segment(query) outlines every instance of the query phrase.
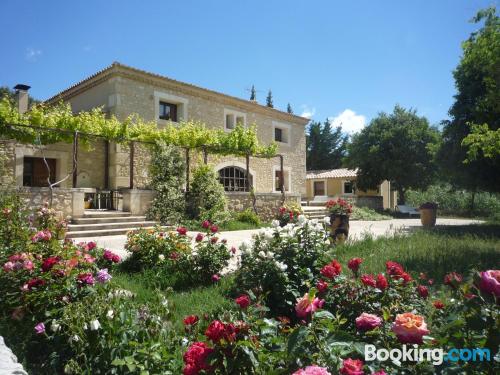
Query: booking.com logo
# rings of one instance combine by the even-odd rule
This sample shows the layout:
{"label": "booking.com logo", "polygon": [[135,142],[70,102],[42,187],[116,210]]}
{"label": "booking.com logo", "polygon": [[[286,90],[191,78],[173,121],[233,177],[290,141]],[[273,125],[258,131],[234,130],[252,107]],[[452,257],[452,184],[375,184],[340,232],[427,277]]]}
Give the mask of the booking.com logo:
{"label": "booking.com logo", "polygon": [[409,346],[405,345],[401,348],[395,348],[390,350],[386,349],[377,349],[375,345],[367,344],[365,347],[365,361],[370,361],[377,360],[381,362],[389,360],[398,366],[403,362],[430,362],[434,365],[440,365],[444,362],[456,362],[461,361],[465,362],[484,361],[491,361],[490,350],[487,348],[460,348],[462,349],[453,348],[446,352],[442,349],[438,348],[434,349],[430,349],[418,348],[418,345]]}

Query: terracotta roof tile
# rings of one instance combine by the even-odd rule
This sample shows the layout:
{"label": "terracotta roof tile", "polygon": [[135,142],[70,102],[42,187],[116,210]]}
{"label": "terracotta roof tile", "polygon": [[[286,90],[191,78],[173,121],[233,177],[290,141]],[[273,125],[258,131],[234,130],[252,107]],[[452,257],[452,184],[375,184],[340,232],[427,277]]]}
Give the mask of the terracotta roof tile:
{"label": "terracotta roof tile", "polygon": [[336,178],[349,178],[357,176],[357,171],[345,168],[340,169],[324,170],[312,170],[307,172],[306,179],[315,179]]}

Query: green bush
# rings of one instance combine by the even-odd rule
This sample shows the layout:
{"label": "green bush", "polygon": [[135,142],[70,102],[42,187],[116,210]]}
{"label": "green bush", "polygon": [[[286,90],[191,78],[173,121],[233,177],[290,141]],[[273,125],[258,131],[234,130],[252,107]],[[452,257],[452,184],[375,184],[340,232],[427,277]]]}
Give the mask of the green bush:
{"label": "green bush", "polygon": [[234,218],[238,221],[246,223],[253,224],[256,226],[260,226],[261,222],[259,216],[251,209],[249,208],[245,210],[237,213],[235,213]]}
{"label": "green bush", "polygon": [[372,209],[365,207],[360,207],[354,206],[353,211],[350,217],[351,220],[367,220],[371,221],[388,220],[392,218],[391,216],[381,214]]}
{"label": "green bush", "polygon": [[409,190],[406,196],[407,204],[417,207],[426,202],[434,202],[438,203],[438,209],[441,214],[464,216],[472,216],[493,217],[500,212],[500,195],[484,192],[478,192],[474,194],[472,192],[464,190],[455,190],[449,185],[432,185],[425,191],[421,191]]}
{"label": "green bush", "polygon": [[186,194],[187,213],[190,218],[195,219],[208,220],[213,223],[221,224],[229,219],[229,215],[226,209],[227,204],[224,189],[220,183],[214,170],[205,164],[197,167],[194,171],[189,193]]}
{"label": "green bush", "polygon": [[182,191],[182,187],[185,181],[185,163],[179,151],[176,147],[162,143],[156,145],[152,153],[152,157],[150,169],[152,179],[151,184],[156,193],[155,197],[147,214],[148,218],[161,222],[163,224],[179,222],[184,214],[185,206],[184,194]]}

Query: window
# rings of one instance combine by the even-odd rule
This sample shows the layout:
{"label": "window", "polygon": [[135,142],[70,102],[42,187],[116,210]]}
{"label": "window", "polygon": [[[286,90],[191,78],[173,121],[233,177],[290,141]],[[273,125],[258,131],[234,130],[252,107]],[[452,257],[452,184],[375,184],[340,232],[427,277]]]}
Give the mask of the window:
{"label": "window", "polygon": [[[279,167],[275,167],[274,170],[274,191],[276,192],[280,192],[280,179],[281,171]],[[289,192],[290,190],[290,174],[289,170],[284,169],[283,172],[283,183],[285,192]]]}
{"label": "window", "polygon": [[[233,191],[248,192],[249,188],[247,178],[247,174],[245,170],[239,167],[229,166],[219,170],[219,179],[220,183],[224,186],[224,191]],[[251,181],[251,175],[250,178]]]}
{"label": "window", "polygon": [[177,122],[177,105],[161,101],[160,100],[159,107],[159,119],[164,120],[168,120],[172,121]]}
{"label": "window", "polygon": [[313,184],[314,196],[325,196],[325,181],[314,181]]}
{"label": "window", "polygon": [[353,194],[354,192],[354,185],[353,181],[344,181],[343,184],[343,194]]}
{"label": "window", "polygon": [[[40,187],[47,187],[48,185],[47,179],[49,176],[49,172],[43,158],[24,157],[23,172],[23,186]],[[46,159],[50,172],[50,182],[53,183],[56,181],[56,159]]]}
{"label": "window", "polygon": [[282,123],[273,122],[274,141],[277,142],[284,144],[290,144],[290,135],[291,129],[290,125]]}
{"label": "window", "polygon": [[246,116],[245,114],[240,112],[229,110],[225,110],[224,113],[225,114],[224,125],[225,130],[228,131],[233,130],[238,124],[241,125],[245,126]]}

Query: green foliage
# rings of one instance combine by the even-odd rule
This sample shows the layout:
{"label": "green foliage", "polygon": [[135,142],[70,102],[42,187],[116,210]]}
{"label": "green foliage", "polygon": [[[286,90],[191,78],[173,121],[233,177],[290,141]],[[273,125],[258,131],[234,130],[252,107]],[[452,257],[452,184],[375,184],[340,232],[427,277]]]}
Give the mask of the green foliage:
{"label": "green foliage", "polygon": [[153,150],[150,167],[151,175],[151,184],[156,193],[147,214],[148,217],[163,224],[179,222],[183,217],[185,210],[184,194],[182,188],[185,181],[185,163],[180,153],[178,148],[160,142]]}
{"label": "green foliage", "polygon": [[[484,190],[494,192],[500,191],[500,155],[498,155],[498,130],[500,126],[500,61],[500,19],[495,8],[491,7],[478,12],[471,22],[477,23],[484,22],[483,26],[472,34],[462,45],[463,55],[461,60],[454,72],[455,83],[457,91],[455,101],[450,110],[451,121],[444,122],[443,135],[443,144],[439,153],[439,158],[443,175],[447,177],[449,183],[459,187],[474,191]],[[468,163],[463,162],[469,159]]]}
{"label": "green foliage", "polygon": [[458,189],[453,189],[451,185],[444,184],[440,185],[432,185],[424,191],[410,190],[407,193],[407,202],[414,207],[419,207],[421,203],[430,202],[434,202],[438,203],[438,207],[439,213],[447,215],[470,216],[493,217],[500,213],[500,197],[498,194],[482,192],[474,193],[466,190]]}
{"label": "green foliage", "polygon": [[342,160],[346,152],[347,140],[347,136],[343,134],[341,126],[332,129],[330,121],[326,119],[323,125],[319,122],[313,122],[308,126],[307,147],[307,154],[306,161],[308,170],[316,170],[340,168],[342,165]]}
{"label": "green foliage", "polygon": [[[182,122],[178,125],[170,124],[159,130],[155,122],[145,122],[136,115],[132,115],[122,122],[118,121],[113,115],[109,119],[100,107],[87,112],[83,111],[74,115],[69,104],[60,103],[54,106],[48,106],[43,103],[32,107],[30,111],[21,115],[12,103],[6,97],[0,100],[0,135],[27,143],[40,144],[50,144],[60,142],[72,142],[75,131],[101,137],[110,141],[121,142],[140,141],[154,143],[158,142],[190,149],[200,149],[204,147],[209,152],[226,155],[261,155],[267,157],[275,156],[277,147],[274,143],[266,147],[259,144],[255,126],[245,128],[241,125],[231,132],[209,129],[201,122],[192,121]],[[42,130],[19,127],[10,127],[9,124],[18,124],[39,126]],[[82,144],[89,144],[94,138],[81,135]],[[62,130],[60,132],[44,131],[44,127]]]}
{"label": "green foliage", "polygon": [[349,154],[346,160],[350,168],[358,168],[357,185],[360,189],[365,190],[376,188],[382,181],[387,180],[391,182],[391,186],[398,191],[399,204],[405,203],[405,192],[410,188],[425,188],[432,182],[436,174],[436,167],[434,161],[434,156],[439,138],[438,131],[430,127],[426,118],[418,116],[415,110],[407,110],[397,105],[392,114],[381,113],[375,118],[359,133],[354,135],[348,147]]}
{"label": "green foliage", "polygon": [[190,218],[197,219],[208,220],[212,222],[219,223],[227,220],[226,208],[227,204],[224,189],[218,180],[218,176],[211,167],[204,165],[200,165],[193,171],[193,178],[190,186],[190,190],[186,195],[187,213]]}
{"label": "green foliage", "polygon": [[389,215],[385,215],[381,214],[374,210],[366,207],[361,207],[353,206],[353,208],[352,212],[350,216],[350,220],[365,220],[372,221],[389,220],[393,218]]}
{"label": "green foliage", "polygon": [[[15,103],[15,95],[16,97],[15,91],[10,88],[7,86],[0,86],[0,99],[4,98],[5,97],[13,103]],[[34,105],[40,103],[40,101],[34,98],[30,95],[28,95],[28,108],[30,108]]]}
{"label": "green foliage", "polygon": [[251,209],[249,208],[245,210],[235,213],[233,217],[238,221],[255,225],[257,227],[259,227],[261,223],[259,216]]}

